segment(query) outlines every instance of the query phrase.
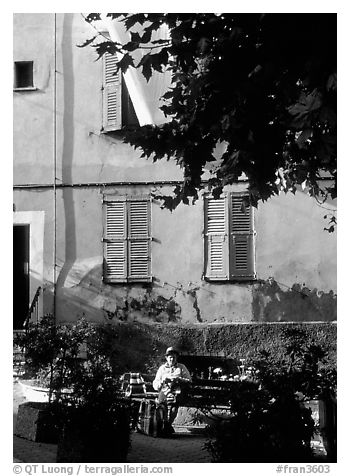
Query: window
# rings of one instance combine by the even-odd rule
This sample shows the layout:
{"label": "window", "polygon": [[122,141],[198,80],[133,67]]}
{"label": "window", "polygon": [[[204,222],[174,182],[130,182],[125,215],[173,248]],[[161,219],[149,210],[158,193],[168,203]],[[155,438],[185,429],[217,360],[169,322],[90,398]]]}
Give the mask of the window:
{"label": "window", "polygon": [[151,280],[151,203],[149,198],[137,198],[123,197],[110,199],[105,196],[104,203],[104,235],[103,239],[104,245],[104,280],[111,283],[126,282],[147,282]]}
{"label": "window", "polygon": [[14,62],[14,89],[34,88],[33,79],[33,61],[23,61],[19,62]]}
{"label": "window", "polygon": [[117,70],[117,66],[116,65],[118,61],[117,56],[106,53],[103,60],[103,131],[107,132],[119,130],[124,126],[131,125],[139,125],[138,120],[134,110],[134,108],[121,72]]}
{"label": "window", "polygon": [[209,280],[230,280],[234,281],[255,279],[255,260],[254,254],[255,240],[253,207],[244,205],[244,193],[228,193],[217,199],[207,196],[205,198],[205,277]]}

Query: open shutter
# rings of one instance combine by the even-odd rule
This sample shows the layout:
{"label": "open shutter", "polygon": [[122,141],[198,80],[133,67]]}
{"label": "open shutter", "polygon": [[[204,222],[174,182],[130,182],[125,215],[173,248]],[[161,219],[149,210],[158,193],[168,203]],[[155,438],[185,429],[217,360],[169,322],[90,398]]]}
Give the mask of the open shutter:
{"label": "open shutter", "polygon": [[232,193],[231,196],[229,211],[230,215],[230,277],[234,279],[255,277],[254,260],[254,240],[253,217],[253,208],[250,206],[245,206],[243,202],[244,198],[243,194],[236,194]]}
{"label": "open shutter", "polygon": [[217,280],[228,279],[228,244],[227,221],[227,202],[225,198],[213,199],[215,198],[206,197],[205,202],[205,247],[206,257],[205,276],[209,279]]}
{"label": "open shutter", "polygon": [[151,256],[150,215],[150,200],[135,200],[137,199],[128,201],[128,279],[134,281],[147,281],[151,280]]}
{"label": "open shutter", "polygon": [[103,86],[103,129],[106,131],[111,131],[121,129],[121,72],[117,70],[116,63],[117,65],[118,60],[117,56],[107,53],[104,55],[103,66],[104,71]]}
{"label": "open shutter", "polygon": [[126,214],[126,201],[114,201],[112,202],[105,202],[105,215],[104,238],[104,279],[109,282],[118,282],[125,281],[127,277],[127,240],[126,227],[127,223]]}

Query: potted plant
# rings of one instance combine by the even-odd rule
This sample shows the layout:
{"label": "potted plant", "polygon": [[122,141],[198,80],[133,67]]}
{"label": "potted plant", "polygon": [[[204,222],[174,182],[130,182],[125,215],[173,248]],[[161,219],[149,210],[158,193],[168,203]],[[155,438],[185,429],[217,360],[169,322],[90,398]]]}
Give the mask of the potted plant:
{"label": "potted plant", "polygon": [[57,440],[57,428],[55,424],[54,411],[65,393],[70,392],[72,384],[71,380],[76,368],[82,365],[81,350],[90,332],[90,325],[82,320],[73,325],[56,325],[52,315],[46,315],[37,323],[29,325],[25,332],[17,335],[14,341],[14,345],[22,349],[25,356],[24,374],[19,381],[26,397],[29,401],[19,406],[15,431],[17,435],[36,441],[53,442]]}
{"label": "potted plant", "polygon": [[57,325],[51,315],[43,317],[37,324],[30,325],[24,334],[16,338],[15,344],[24,350],[26,373],[33,382],[46,389],[47,402],[28,402],[19,406],[15,434],[35,441],[58,442],[58,453],[57,458],[59,462],[101,462],[105,461],[116,462],[125,461],[129,445],[129,427],[130,415],[128,401],[121,397],[119,391],[119,379],[110,363],[103,337],[103,326],[96,326],[82,319],[71,325],[67,324]]}
{"label": "potted plant", "polygon": [[[82,349],[86,342],[91,331],[91,325],[82,319],[71,325],[67,324],[56,325],[52,315],[46,315],[37,323],[30,324],[24,333],[16,335],[14,341],[14,345],[22,349],[25,356],[24,374],[19,381],[25,388],[38,389],[46,394],[38,397],[38,401],[46,401],[49,403],[60,398],[61,394],[71,386],[71,377],[74,373],[75,367],[80,367],[82,360]],[[35,398],[35,392],[29,393],[34,401]]]}
{"label": "potted plant", "polygon": [[58,443],[57,462],[63,463],[68,462],[87,462],[100,463],[125,462],[130,444],[130,426],[131,416],[130,401],[122,395],[120,385],[106,356],[101,355],[91,356],[75,375],[72,394],[66,397],[67,405],[61,405],[61,413],[62,429]]}

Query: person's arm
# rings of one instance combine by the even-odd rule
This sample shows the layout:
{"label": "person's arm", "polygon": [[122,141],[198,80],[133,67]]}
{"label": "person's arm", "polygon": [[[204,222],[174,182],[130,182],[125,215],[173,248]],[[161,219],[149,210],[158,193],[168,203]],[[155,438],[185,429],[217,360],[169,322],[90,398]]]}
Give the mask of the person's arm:
{"label": "person's arm", "polygon": [[156,376],[153,382],[153,388],[157,391],[159,391],[161,389],[163,381],[163,366],[160,366],[156,374]]}

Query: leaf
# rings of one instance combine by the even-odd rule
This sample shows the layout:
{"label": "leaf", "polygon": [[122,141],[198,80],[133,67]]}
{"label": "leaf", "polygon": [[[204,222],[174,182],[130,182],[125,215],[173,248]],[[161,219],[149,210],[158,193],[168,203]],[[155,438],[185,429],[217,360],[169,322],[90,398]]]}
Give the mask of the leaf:
{"label": "leaf", "polygon": [[105,53],[110,53],[108,54],[114,55],[118,52],[120,52],[120,46],[115,43],[111,41],[106,41],[96,45],[91,45],[95,48],[98,55],[98,59],[102,57]]}
{"label": "leaf", "polygon": [[306,97],[306,101],[305,105],[308,111],[313,111],[320,108],[322,104],[322,97],[320,92],[315,89]]}
{"label": "leaf", "polygon": [[207,50],[209,47],[210,43],[207,37],[201,37],[197,44],[198,48],[198,52],[199,50],[200,54],[204,54]]}
{"label": "leaf", "polygon": [[137,32],[131,32],[133,31],[130,32],[131,42],[136,43],[140,44],[139,43],[141,42],[141,38],[139,33]]}
{"label": "leaf", "polygon": [[134,62],[132,57],[127,53],[126,53],[121,60],[117,63],[117,67],[121,69],[122,73],[125,73],[130,66],[134,66]]}
{"label": "leaf", "polygon": [[167,100],[171,100],[173,98],[174,94],[174,89],[171,89],[165,93],[162,97],[163,99]]}
{"label": "leaf", "polygon": [[305,129],[299,136],[297,140],[297,145],[298,143],[299,147],[303,147],[307,141],[311,138],[313,134],[313,130],[311,129]]}
{"label": "leaf", "polygon": [[105,16],[112,18],[110,19],[114,20],[120,17],[128,15],[125,13],[107,13],[107,15]]}
{"label": "leaf", "polygon": [[141,37],[141,42],[144,43],[149,43],[151,40],[152,31],[150,28],[149,30],[145,30],[145,32]]}
{"label": "leaf", "polygon": [[137,66],[138,67],[142,66],[142,73],[145,78],[146,78],[147,82],[148,82],[152,75],[152,65],[153,67],[152,61],[153,63],[152,55],[149,53],[144,56],[143,56],[141,60]]}
{"label": "leaf", "polygon": [[89,23],[94,22],[92,21],[97,21],[101,20],[101,18],[100,13],[90,13],[85,17],[85,21]]}
{"label": "leaf", "polygon": [[139,43],[134,41],[130,41],[132,42],[127,43],[124,45],[123,46],[123,50],[131,52],[136,50],[139,47]]}
{"label": "leaf", "polygon": [[90,45],[97,37],[97,35],[95,35],[95,36],[87,40],[82,44],[78,45],[80,44],[76,45],[76,46],[80,48]]}
{"label": "leaf", "polygon": [[123,20],[126,28],[128,30],[133,27],[136,23],[140,23],[142,25],[147,19],[145,15],[146,14],[131,14],[133,15],[129,15]]}
{"label": "leaf", "polygon": [[146,62],[145,62],[142,67],[142,73],[144,77],[145,77],[147,82],[149,81],[152,76],[152,72],[151,63],[150,61]]}
{"label": "leaf", "polygon": [[168,54],[167,50],[163,48],[159,53],[150,55],[149,59],[152,69],[157,70],[155,71],[162,72],[163,70],[163,65],[164,67],[167,63],[168,59]]}

